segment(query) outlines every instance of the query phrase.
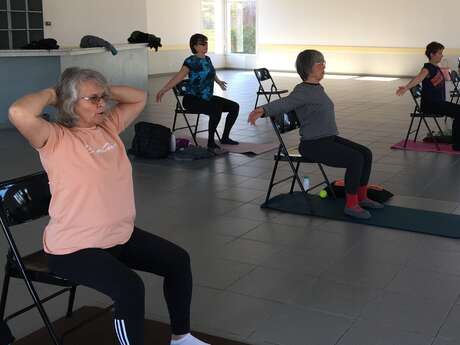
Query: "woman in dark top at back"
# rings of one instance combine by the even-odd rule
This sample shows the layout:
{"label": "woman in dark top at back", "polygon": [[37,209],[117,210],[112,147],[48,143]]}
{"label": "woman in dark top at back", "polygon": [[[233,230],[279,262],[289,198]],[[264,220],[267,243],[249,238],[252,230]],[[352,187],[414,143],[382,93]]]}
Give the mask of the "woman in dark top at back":
{"label": "woman in dark top at back", "polygon": [[443,115],[448,116],[453,118],[452,131],[452,148],[455,150],[460,150],[460,123],[459,119],[460,113],[460,105],[446,101],[445,82],[444,76],[438,65],[442,61],[444,46],[440,43],[436,42],[432,42],[427,45],[425,53],[430,62],[425,63],[419,74],[406,85],[398,87],[396,94],[400,96],[418,84],[422,83],[421,108],[423,112]]}

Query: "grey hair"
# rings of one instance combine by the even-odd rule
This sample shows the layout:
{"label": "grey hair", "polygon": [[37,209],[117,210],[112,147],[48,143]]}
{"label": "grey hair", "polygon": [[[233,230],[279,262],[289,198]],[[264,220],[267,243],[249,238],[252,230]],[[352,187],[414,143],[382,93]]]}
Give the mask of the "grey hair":
{"label": "grey hair", "polygon": [[320,63],[325,61],[322,53],[316,50],[305,50],[298,54],[296,61],[296,68],[297,72],[301,78],[304,82],[308,77],[311,72],[313,67],[315,63]]}
{"label": "grey hair", "polygon": [[61,75],[55,89],[56,91],[57,100],[56,107],[57,107],[56,122],[57,122],[67,127],[73,127],[77,124],[79,117],[75,112],[75,105],[80,100],[79,87],[82,82],[93,81],[103,88],[106,93],[109,94],[109,89],[107,80],[100,72],[89,69],[82,69],[78,67],[72,67],[66,69]]}

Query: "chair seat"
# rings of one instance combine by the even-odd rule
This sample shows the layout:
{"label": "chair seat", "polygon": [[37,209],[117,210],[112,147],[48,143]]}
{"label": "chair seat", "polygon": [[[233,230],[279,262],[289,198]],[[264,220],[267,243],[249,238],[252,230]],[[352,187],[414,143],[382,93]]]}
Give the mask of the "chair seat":
{"label": "chair seat", "polygon": [[[298,147],[292,147],[288,149],[289,157],[290,157],[292,161],[296,162],[311,163],[318,163],[314,161],[304,157],[301,155],[298,149]],[[287,161],[287,158],[281,151],[280,156],[280,160],[283,161]],[[275,158],[276,160],[276,156],[275,154]]]}
{"label": "chair seat", "polygon": [[435,118],[442,118],[446,116],[441,114],[422,113],[417,112],[415,113],[411,113],[410,116],[413,117],[418,117]]}
{"label": "chair seat", "polygon": [[261,95],[265,95],[280,94],[286,93],[289,91],[287,90],[279,90],[277,91],[257,91],[257,94]]}
{"label": "chair seat", "polygon": [[[68,280],[54,275],[49,271],[48,264],[48,260],[43,250],[41,250],[24,257],[23,256],[23,261],[26,268],[28,274],[32,280],[44,283],[67,287],[76,285]],[[15,264],[11,264],[11,276],[17,278],[22,278],[22,276]]]}

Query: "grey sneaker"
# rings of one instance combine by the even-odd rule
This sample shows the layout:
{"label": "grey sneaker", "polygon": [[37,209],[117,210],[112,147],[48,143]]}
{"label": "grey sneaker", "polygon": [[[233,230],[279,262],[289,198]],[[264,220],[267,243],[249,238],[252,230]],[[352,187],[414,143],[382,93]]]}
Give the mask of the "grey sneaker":
{"label": "grey sneaker", "polygon": [[344,208],[344,212],[345,214],[354,218],[361,219],[369,219],[371,218],[371,214],[366,210],[358,206],[351,208],[346,207]]}
{"label": "grey sneaker", "polygon": [[380,209],[384,208],[384,205],[378,202],[372,200],[368,198],[366,198],[359,202],[359,205],[363,208],[376,209]]}

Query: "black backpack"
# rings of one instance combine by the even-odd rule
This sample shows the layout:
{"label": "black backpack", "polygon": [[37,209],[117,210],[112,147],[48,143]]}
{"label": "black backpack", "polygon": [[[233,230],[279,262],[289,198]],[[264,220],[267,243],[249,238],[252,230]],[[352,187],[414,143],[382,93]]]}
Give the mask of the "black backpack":
{"label": "black backpack", "polygon": [[142,121],[135,124],[135,135],[132,142],[132,147],[128,152],[142,158],[152,158],[156,159],[160,158],[164,158],[168,156],[170,151],[171,132],[169,128],[161,125]]}

